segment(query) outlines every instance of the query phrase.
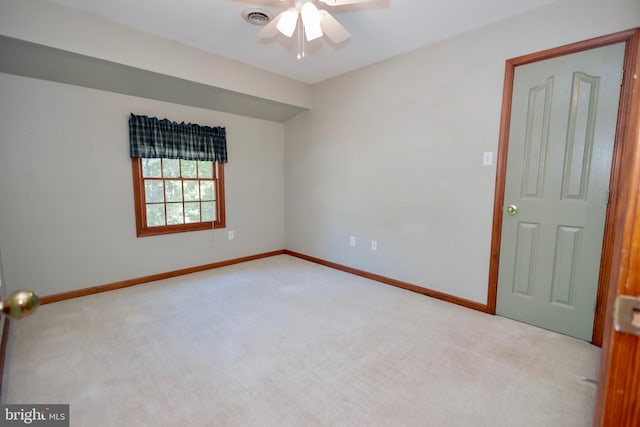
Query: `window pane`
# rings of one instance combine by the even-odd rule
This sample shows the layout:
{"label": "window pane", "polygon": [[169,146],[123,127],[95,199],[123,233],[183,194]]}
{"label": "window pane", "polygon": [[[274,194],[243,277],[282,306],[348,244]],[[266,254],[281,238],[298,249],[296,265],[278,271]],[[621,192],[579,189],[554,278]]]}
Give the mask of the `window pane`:
{"label": "window pane", "polygon": [[166,180],[165,182],[166,202],[182,202],[182,180]]}
{"label": "window pane", "polygon": [[216,220],[215,215],[216,211],[215,206],[215,202],[202,202],[202,222],[207,222]]}
{"label": "window pane", "polygon": [[161,177],[161,159],[147,159],[143,158],[142,161],[143,177],[153,177],[157,178]]}
{"label": "window pane", "polygon": [[184,201],[199,201],[200,199],[198,181],[194,180],[192,181],[184,181]]}
{"label": "window pane", "polygon": [[194,160],[181,160],[181,164],[182,176],[184,178],[197,178],[197,162]]}
{"label": "window pane", "polygon": [[215,200],[214,184],[213,181],[200,181],[200,194],[201,200]]}
{"label": "window pane", "polygon": [[184,224],[183,207],[182,203],[167,203],[167,225]]}
{"label": "window pane", "polygon": [[147,227],[164,226],[165,224],[165,219],[164,204],[146,204],[146,211]]}
{"label": "window pane", "polygon": [[213,162],[211,161],[198,161],[198,177],[201,178],[213,178]]}
{"label": "window pane", "polygon": [[160,203],[164,202],[164,193],[163,182],[159,180],[144,180],[145,190],[145,201],[148,203]]}
{"label": "window pane", "polygon": [[180,159],[163,159],[162,163],[163,173],[164,178],[174,178],[180,176]]}
{"label": "window pane", "polygon": [[200,204],[201,203],[197,202],[184,203],[185,213],[185,223],[195,223],[200,222]]}

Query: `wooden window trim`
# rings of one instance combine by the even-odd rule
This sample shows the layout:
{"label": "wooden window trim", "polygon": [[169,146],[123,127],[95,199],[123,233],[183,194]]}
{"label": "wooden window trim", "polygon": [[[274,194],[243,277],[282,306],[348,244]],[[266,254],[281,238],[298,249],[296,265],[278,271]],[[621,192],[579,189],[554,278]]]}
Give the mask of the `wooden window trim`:
{"label": "wooden window trim", "polygon": [[163,226],[151,227],[146,226],[147,222],[146,217],[144,186],[144,180],[142,176],[142,162],[141,158],[131,158],[132,170],[137,237],[143,237],[212,229],[225,228],[226,226],[224,180],[224,164],[218,162],[214,162],[214,178],[216,197],[216,220],[214,221],[185,224],[167,225]]}

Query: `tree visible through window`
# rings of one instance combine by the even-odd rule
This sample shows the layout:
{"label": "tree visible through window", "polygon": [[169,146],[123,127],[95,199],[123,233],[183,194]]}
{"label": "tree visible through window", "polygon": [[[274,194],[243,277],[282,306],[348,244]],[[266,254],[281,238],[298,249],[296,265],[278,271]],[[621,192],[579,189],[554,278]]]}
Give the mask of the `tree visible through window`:
{"label": "tree visible through window", "polygon": [[212,161],[205,161],[158,158],[132,158],[135,196],[136,200],[137,234],[144,236],[224,227],[224,189],[223,164]]}

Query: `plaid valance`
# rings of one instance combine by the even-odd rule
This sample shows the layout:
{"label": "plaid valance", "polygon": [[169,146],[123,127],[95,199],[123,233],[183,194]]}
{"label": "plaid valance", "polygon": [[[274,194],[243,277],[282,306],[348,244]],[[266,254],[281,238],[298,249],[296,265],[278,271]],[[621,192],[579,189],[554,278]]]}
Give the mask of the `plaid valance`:
{"label": "plaid valance", "polygon": [[226,131],[224,127],[212,127],[172,122],[166,119],[160,120],[154,117],[131,115],[129,121],[130,151],[131,157],[154,158],[167,158],[176,159],[227,162],[226,137]]}

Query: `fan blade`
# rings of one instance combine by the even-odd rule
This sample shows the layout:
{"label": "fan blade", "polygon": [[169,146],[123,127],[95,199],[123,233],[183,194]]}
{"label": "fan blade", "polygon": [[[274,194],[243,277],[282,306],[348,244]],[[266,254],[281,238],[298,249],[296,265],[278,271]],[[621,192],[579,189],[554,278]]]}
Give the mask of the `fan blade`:
{"label": "fan blade", "polygon": [[350,37],[350,33],[330,14],[324,10],[319,10],[320,14],[322,15],[322,19],[320,23],[322,29],[325,35],[330,38],[333,42],[337,44],[341,43],[346,40]]}
{"label": "fan blade", "polygon": [[286,11],[279,14],[260,30],[257,34],[258,38],[271,38],[275,36],[278,32],[277,25],[280,19]]}
{"label": "fan blade", "polygon": [[363,3],[367,3],[379,1],[380,0],[318,0],[321,2],[327,5],[328,6],[339,6],[357,4]]}

